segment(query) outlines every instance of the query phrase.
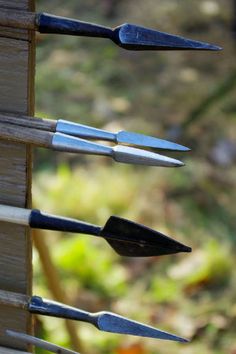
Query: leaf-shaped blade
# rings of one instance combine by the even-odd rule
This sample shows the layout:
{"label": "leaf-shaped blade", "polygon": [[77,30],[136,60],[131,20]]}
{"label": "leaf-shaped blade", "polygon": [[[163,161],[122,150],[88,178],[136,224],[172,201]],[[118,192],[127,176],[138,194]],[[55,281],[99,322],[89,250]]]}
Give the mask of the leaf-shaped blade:
{"label": "leaf-shaped blade", "polygon": [[101,312],[93,315],[97,318],[96,324],[97,328],[103,331],[116,333],[125,334],[144,337],[155,338],[165,340],[169,340],[181,342],[188,342],[188,340],[170,333],[162,331],[153,327],[146,325],[136,321],[131,320],[121,316],[114,313],[106,312]]}
{"label": "leaf-shaped blade", "polygon": [[182,252],[191,252],[191,248],[159,232],[140,224],[115,216],[111,216],[106,223],[104,227],[100,232],[100,236],[104,237],[107,241],[120,255],[127,256],[135,256],[139,257],[156,256],[171,254]]}
{"label": "leaf-shaped blade", "polygon": [[139,26],[132,24],[123,24],[114,30],[116,36],[113,40],[122,47],[126,49],[135,50],[188,50],[186,49],[195,50],[220,50],[222,49],[218,46],[199,41],[194,40],[179,36],[170,34],[165,32],[162,32],[148,28]]}

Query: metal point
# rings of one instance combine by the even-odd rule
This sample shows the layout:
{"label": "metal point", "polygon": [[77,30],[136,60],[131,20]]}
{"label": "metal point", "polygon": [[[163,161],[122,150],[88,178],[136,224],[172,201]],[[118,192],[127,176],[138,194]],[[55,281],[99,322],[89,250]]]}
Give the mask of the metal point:
{"label": "metal point", "polygon": [[221,50],[222,48],[216,45],[190,39],[176,35],[174,35],[164,32],[162,32],[148,28],[143,27],[132,24],[125,24],[116,28],[114,31],[116,34],[116,39],[121,47],[132,50],[211,50],[215,51],[217,50]]}

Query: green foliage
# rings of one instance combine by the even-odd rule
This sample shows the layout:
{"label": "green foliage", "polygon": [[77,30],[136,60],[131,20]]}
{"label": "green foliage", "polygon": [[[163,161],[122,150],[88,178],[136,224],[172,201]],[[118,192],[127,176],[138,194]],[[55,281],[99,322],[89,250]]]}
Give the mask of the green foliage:
{"label": "green foliage", "polygon": [[[125,280],[126,280],[126,273],[124,268],[118,264],[114,256],[111,251],[101,245],[103,241],[101,240],[95,243],[91,240],[80,236],[80,237],[65,239],[61,240],[55,251],[54,255],[57,265],[59,266],[62,273],[62,277],[69,288],[70,288],[70,283],[76,280],[80,288],[87,289],[95,292],[99,296],[106,296],[110,298],[121,296],[127,291]],[[100,247],[100,252],[97,251]]]}

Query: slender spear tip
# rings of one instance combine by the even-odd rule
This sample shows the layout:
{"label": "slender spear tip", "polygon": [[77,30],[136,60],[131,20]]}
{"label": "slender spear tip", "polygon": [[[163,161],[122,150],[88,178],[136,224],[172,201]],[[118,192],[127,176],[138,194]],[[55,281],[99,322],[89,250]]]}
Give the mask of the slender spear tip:
{"label": "slender spear tip", "polygon": [[181,245],[181,247],[179,247],[179,252],[183,252],[190,253],[192,252],[192,248],[188,246],[184,245]]}
{"label": "slender spear tip", "polygon": [[215,51],[222,51],[223,49],[223,48],[217,45],[214,45],[208,44],[209,47],[208,50]]}
{"label": "slender spear tip", "polygon": [[221,47],[215,45],[200,41],[190,39],[180,36],[158,31],[156,30],[132,24],[124,24],[113,29],[113,36],[112,40],[123,48],[131,50],[209,50],[216,51],[221,50]]}
{"label": "slender spear tip", "polygon": [[140,165],[154,166],[171,167],[179,167],[184,166],[184,163],[176,159],[172,158],[162,155],[145,150],[134,148],[127,146],[120,145],[116,145],[112,150],[112,154],[115,161],[119,162],[135,164]]}
{"label": "slender spear tip", "polygon": [[187,151],[191,150],[189,148],[171,141],[166,140],[151,136],[127,131],[121,131],[116,134],[116,140],[118,143],[125,144],[147,147],[148,147],[155,149],[168,150],[175,151]]}
{"label": "slender spear tip", "polygon": [[98,329],[108,332],[118,333],[122,334],[138,336],[144,337],[153,338],[164,340],[168,340],[180,342],[188,342],[188,340],[184,338],[178,336],[141,323],[124,317],[114,313],[108,312],[100,312],[92,315],[95,320],[95,324]]}
{"label": "slender spear tip", "polygon": [[181,145],[177,144],[175,145],[178,145],[179,149],[178,147],[178,151],[187,152],[191,151],[191,148]]}
{"label": "slender spear tip", "polygon": [[184,165],[186,164],[181,161],[177,160],[173,159],[174,160],[176,161],[172,163],[174,164],[171,166],[176,167],[181,167],[186,166]]}

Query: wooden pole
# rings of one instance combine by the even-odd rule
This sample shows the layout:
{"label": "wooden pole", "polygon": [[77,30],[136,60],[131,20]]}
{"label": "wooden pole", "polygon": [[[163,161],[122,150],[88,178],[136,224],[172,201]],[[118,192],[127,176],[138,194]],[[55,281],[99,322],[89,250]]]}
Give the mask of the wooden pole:
{"label": "wooden pole", "polygon": [[[0,27],[0,112],[4,112],[28,115],[34,115],[34,77],[35,55],[35,41],[34,34],[24,30],[10,28]],[[28,228],[23,226],[13,225],[6,223],[0,223],[0,289],[30,295],[32,291],[32,248],[31,237]],[[5,204],[22,207],[31,207],[31,148],[21,144],[15,144],[0,140],[0,203]],[[30,313],[20,309],[7,307],[0,305],[0,353],[18,353],[18,349],[29,353],[29,348],[25,345],[20,344],[5,335],[5,330],[10,329],[30,334],[32,331],[32,325]],[[25,11],[34,11],[34,0],[0,0],[0,13],[2,9]]]}

